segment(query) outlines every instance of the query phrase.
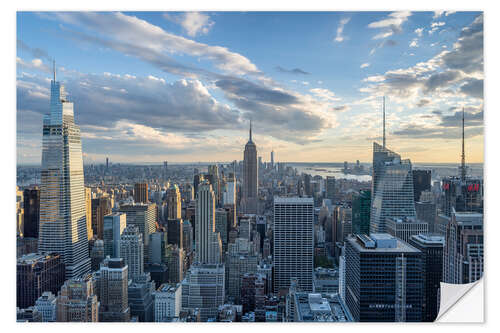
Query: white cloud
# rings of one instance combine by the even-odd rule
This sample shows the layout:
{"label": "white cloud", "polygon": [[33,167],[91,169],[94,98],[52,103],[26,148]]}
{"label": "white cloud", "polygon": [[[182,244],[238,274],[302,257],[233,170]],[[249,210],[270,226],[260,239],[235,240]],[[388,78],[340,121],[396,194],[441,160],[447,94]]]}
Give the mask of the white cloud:
{"label": "white cloud", "polygon": [[410,42],[409,47],[416,47],[420,46],[418,44],[418,39],[414,38],[416,39],[414,39]]}
{"label": "white cloud", "polygon": [[360,68],[366,68],[370,66],[370,63],[365,63],[361,64]]}
{"label": "white cloud", "polygon": [[327,89],[321,88],[312,88],[314,89],[310,89],[309,91],[318,97],[326,101],[337,101],[341,100],[340,98],[335,96],[334,92],[331,91]]}
{"label": "white cloud", "polygon": [[194,37],[202,34],[206,36],[215,23],[211,20],[209,15],[197,12],[187,12],[177,17],[167,14],[164,15],[164,17],[180,24],[189,36]]}
{"label": "white cloud", "polygon": [[350,18],[345,18],[340,20],[339,25],[336,32],[336,36],[334,40],[336,42],[341,42],[345,40],[347,38],[342,35],[343,33],[344,27],[350,20]]}
{"label": "white cloud", "polygon": [[402,12],[394,12],[388,15],[388,17],[382,20],[377,21],[373,22],[368,25],[369,28],[374,28],[383,29],[383,31],[374,36],[372,39],[381,39],[386,38],[396,33],[402,33],[402,24],[407,20],[410,15],[411,17],[411,12],[407,11]]}
{"label": "white cloud", "polygon": [[422,37],[422,35],[424,28],[418,28],[413,31],[417,34],[418,37]]}

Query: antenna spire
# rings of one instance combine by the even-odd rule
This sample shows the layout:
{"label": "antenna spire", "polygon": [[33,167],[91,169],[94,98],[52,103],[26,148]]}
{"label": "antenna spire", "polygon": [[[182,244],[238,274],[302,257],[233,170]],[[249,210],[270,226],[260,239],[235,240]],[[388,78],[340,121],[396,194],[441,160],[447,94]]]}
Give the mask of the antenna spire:
{"label": "antenna spire", "polygon": [[249,140],[251,143],[252,139],[252,119],[250,119],[250,123],[249,136]]}
{"label": "antenna spire", "polygon": [[55,58],[53,61],[53,80],[55,83],[56,79],[56,71]]}
{"label": "antenna spire", "polygon": [[385,96],[383,96],[383,147],[386,148],[386,122],[385,105]]}
{"label": "antenna spire", "polygon": [[461,180],[465,182],[466,174],[465,155],[465,123],[464,118],[465,120],[465,113],[464,108],[463,106],[462,119],[462,147],[461,166]]}

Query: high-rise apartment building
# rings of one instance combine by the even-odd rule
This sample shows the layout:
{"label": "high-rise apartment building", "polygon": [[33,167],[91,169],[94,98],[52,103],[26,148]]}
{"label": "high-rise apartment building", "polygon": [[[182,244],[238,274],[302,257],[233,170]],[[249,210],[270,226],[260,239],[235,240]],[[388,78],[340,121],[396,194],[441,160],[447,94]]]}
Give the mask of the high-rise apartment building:
{"label": "high-rise apartment building", "polygon": [[425,273],[424,278],[424,292],[422,322],[434,322],[439,312],[439,307],[440,299],[439,295],[440,283],[442,279],[443,255],[444,239],[442,236],[427,234],[418,234],[411,237],[409,241],[409,244],[418,249],[423,253],[424,269]]}
{"label": "high-rise apartment building", "polygon": [[274,197],[274,229],[273,233],[274,239],[274,291],[277,292],[281,289],[289,289],[291,278],[297,278],[299,285],[303,290],[312,292],[313,258],[314,240],[313,234],[314,206],[313,198],[285,197]]}
{"label": "high-rise apartment building", "polygon": [[374,142],[373,151],[373,165],[371,215],[370,220],[370,233],[382,233],[386,232],[385,222],[387,217],[399,218],[416,216],[414,198],[412,167],[410,159],[402,160],[399,155]]}
{"label": "high-rise apartment building", "polygon": [[205,181],[199,184],[196,207],[196,226],[195,231],[196,235],[195,239],[196,245],[196,261],[202,263],[220,263],[222,254],[222,246],[219,234],[215,232],[215,195],[212,189],[212,185]]}
{"label": "high-rise apartment building", "polygon": [[99,308],[99,322],[126,322],[130,321],[130,309],[128,305],[128,267],[122,258],[113,258],[107,257],[101,265],[99,270],[96,274],[96,279],[97,289],[99,293],[98,297],[100,305]]}
{"label": "high-rise apartment building", "polygon": [[57,322],[98,322],[99,304],[97,296],[95,294],[95,282],[91,274],[85,274],[83,277],[67,280],[62,287],[57,297],[56,304],[57,318]]}
{"label": "high-rise apartment building", "polygon": [[38,238],[39,232],[40,208],[40,189],[36,187],[35,188],[25,189],[23,193],[24,210],[23,221],[23,237],[28,238]]}
{"label": "high-rise apartment building", "polygon": [[243,165],[243,177],[242,200],[243,212],[249,214],[258,214],[258,176],[257,153],[257,149],[255,144],[252,140],[252,125],[250,121],[249,140],[245,146]]}
{"label": "high-rise apartment building", "polygon": [[134,202],[137,203],[149,204],[148,195],[148,183],[144,182],[142,183],[136,183],[134,186]]}
{"label": "high-rise apartment building", "polygon": [[121,235],[120,242],[120,255],[124,260],[126,265],[128,265],[128,278],[133,280],[142,275],[144,271],[144,251],[143,240],[142,235],[137,227],[132,225],[126,227],[123,231]]}
{"label": "high-rise apartment building", "polygon": [[68,100],[63,86],[57,81],[54,68],[54,76],[51,82],[50,113],[43,116],[42,158],[40,198],[39,252],[55,252],[60,254],[65,264],[66,272],[66,278],[81,276],[90,271],[90,261],[88,247],[83,166],[80,128],[74,123],[73,103]]}
{"label": "high-rise apartment building", "polygon": [[112,258],[120,258],[120,241],[121,235],[123,231],[127,226],[126,221],[126,214],[122,213],[114,213],[109,215],[104,216],[103,229],[104,253],[105,256],[109,256]]}
{"label": "high-rise apartment building", "polygon": [[355,321],[366,322],[418,322],[422,320],[422,309],[424,285],[424,276],[423,255],[421,251],[405,242],[385,233],[381,234],[373,233],[369,235],[358,235],[348,238],[345,244],[345,301]]}
{"label": "high-rise apartment building", "polygon": [[31,253],[23,256],[17,260],[17,267],[16,271],[17,279],[17,299],[16,306],[22,308],[27,308],[34,305],[36,301],[44,292],[49,291],[56,295],[65,280],[65,270],[64,263],[60,255],[56,253]]}

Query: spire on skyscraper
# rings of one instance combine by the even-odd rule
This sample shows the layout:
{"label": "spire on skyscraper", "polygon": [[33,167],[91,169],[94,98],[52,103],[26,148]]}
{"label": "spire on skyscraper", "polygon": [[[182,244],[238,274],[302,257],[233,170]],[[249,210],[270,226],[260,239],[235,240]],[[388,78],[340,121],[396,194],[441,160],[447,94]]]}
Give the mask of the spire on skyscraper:
{"label": "spire on skyscraper", "polygon": [[466,174],[465,155],[465,130],[464,119],[465,113],[464,108],[463,106],[462,119],[462,147],[461,166],[461,180],[465,182]]}
{"label": "spire on skyscraper", "polygon": [[383,96],[383,148],[386,148],[386,128],[385,130],[386,125],[385,106],[385,96]]}
{"label": "spire on skyscraper", "polygon": [[55,58],[53,61],[53,81],[56,82],[56,73]]}
{"label": "spire on skyscraper", "polygon": [[249,136],[249,141],[252,142],[252,119],[250,119],[250,123]]}

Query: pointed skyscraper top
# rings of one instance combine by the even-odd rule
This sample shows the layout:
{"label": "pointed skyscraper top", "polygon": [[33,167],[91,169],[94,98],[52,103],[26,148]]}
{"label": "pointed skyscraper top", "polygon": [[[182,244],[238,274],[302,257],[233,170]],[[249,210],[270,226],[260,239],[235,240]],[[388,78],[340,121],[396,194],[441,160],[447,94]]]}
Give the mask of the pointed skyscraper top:
{"label": "pointed skyscraper top", "polygon": [[249,141],[252,142],[252,119],[250,119],[250,123],[249,136]]}
{"label": "pointed skyscraper top", "polygon": [[55,58],[53,61],[53,81],[56,82],[56,73]]}

